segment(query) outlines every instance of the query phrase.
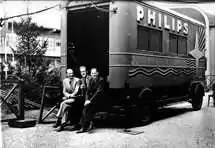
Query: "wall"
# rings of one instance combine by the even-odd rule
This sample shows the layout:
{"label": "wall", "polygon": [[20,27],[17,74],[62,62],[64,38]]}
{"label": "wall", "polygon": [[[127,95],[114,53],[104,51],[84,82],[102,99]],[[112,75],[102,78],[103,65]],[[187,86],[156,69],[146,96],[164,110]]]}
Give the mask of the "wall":
{"label": "wall", "polygon": [[210,42],[210,46],[209,44],[210,48],[210,54],[211,52],[210,56],[210,60],[209,62],[211,63],[209,63],[211,71],[210,75],[211,73],[212,77],[211,75],[211,81],[215,80],[215,57],[214,59],[215,55],[215,41],[214,43],[215,39],[215,26],[211,26],[213,27],[210,27],[209,36]]}

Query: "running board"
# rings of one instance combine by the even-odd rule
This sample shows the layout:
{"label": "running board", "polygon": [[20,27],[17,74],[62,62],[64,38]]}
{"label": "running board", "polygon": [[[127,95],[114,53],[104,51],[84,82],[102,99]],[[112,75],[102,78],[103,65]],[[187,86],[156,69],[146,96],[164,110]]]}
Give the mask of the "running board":
{"label": "running board", "polygon": [[159,106],[168,105],[169,104],[176,103],[182,101],[180,102],[185,101],[191,102],[191,100],[188,95],[184,95],[186,96],[174,97],[171,98],[163,97],[160,99],[156,101],[158,105]]}

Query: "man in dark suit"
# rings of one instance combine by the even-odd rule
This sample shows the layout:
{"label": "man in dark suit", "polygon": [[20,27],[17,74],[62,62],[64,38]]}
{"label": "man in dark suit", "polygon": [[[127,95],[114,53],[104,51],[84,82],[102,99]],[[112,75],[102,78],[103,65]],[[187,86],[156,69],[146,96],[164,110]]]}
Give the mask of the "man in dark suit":
{"label": "man in dark suit", "polygon": [[81,94],[84,98],[86,96],[87,88],[89,87],[89,83],[91,78],[91,76],[87,74],[87,71],[86,66],[80,66],[79,70],[80,70],[81,77],[80,80],[80,84]]}
{"label": "man in dark suit", "polygon": [[89,87],[89,83],[91,78],[91,76],[87,74],[87,71],[86,66],[80,66],[79,68],[81,76],[79,83],[80,88],[79,93],[80,97],[76,100],[75,105],[76,106],[71,109],[69,113],[71,114],[69,115],[73,120],[74,127],[73,125],[72,130],[79,130],[81,125],[80,126],[80,122],[82,114],[82,113],[84,106],[84,105],[87,89]]}
{"label": "man in dark suit", "polygon": [[96,112],[100,106],[102,102],[102,98],[104,97],[104,81],[102,77],[99,77],[99,73],[97,69],[96,68],[92,68],[91,71],[91,77],[92,77],[89,81],[89,85],[87,89],[86,95],[83,112],[81,122],[81,128],[77,133],[87,132],[88,131],[92,130],[93,126],[93,122],[92,121],[94,116]]}

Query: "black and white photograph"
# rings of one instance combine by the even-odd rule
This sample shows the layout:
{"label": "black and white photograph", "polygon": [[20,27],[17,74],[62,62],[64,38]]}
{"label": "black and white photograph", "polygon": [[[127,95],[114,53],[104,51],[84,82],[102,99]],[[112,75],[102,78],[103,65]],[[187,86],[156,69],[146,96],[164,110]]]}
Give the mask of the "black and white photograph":
{"label": "black and white photograph", "polygon": [[215,1],[205,0],[100,0],[0,0],[0,148],[215,148]]}

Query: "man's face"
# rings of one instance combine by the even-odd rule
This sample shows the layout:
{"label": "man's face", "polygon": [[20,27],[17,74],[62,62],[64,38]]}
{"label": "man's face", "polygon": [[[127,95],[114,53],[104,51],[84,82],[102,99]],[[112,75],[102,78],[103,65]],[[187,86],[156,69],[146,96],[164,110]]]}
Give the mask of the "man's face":
{"label": "man's face", "polygon": [[96,79],[98,75],[98,73],[96,69],[92,69],[91,71],[91,75],[93,79]]}
{"label": "man's face", "polygon": [[80,72],[82,77],[85,78],[87,74],[86,68],[80,68]]}
{"label": "man's face", "polygon": [[69,69],[67,71],[67,77],[69,78],[73,78],[74,75],[73,70]]}

